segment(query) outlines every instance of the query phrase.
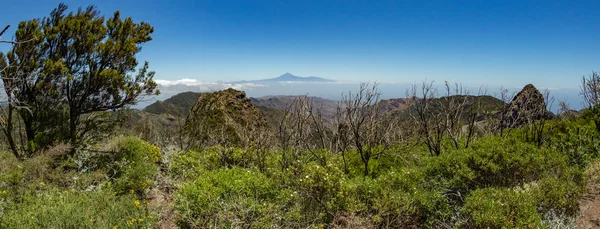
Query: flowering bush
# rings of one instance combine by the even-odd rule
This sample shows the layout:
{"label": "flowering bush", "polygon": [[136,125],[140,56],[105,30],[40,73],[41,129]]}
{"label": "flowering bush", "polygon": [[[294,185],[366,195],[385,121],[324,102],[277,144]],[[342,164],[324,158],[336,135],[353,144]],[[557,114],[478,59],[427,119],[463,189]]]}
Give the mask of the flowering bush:
{"label": "flowering bush", "polygon": [[118,168],[115,172],[114,189],[120,193],[126,193],[130,192],[141,193],[154,184],[153,180],[155,175],[159,170],[157,163],[160,162],[161,154],[160,150],[158,147],[141,140],[135,137],[118,138],[115,143],[117,150],[117,154],[116,167]]}
{"label": "flowering bush", "polygon": [[156,223],[156,217],[149,213],[144,204],[137,199],[137,196],[130,194],[118,196],[110,190],[106,190],[97,192],[76,192],[68,190],[64,191],[56,190],[52,190],[32,196],[23,199],[23,202],[10,206],[6,211],[0,222],[0,228],[152,228]]}

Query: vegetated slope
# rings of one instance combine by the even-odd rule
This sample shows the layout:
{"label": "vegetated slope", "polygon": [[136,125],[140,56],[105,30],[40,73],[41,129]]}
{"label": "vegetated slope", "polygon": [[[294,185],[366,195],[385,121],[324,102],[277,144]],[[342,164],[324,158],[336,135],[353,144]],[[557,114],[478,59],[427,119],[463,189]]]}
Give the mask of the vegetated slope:
{"label": "vegetated slope", "polygon": [[281,121],[286,113],[284,111],[279,109],[265,106],[260,106],[256,105],[257,109],[259,110],[269,126],[273,132],[277,131]]}
{"label": "vegetated slope", "polygon": [[149,141],[162,146],[173,144],[172,139],[179,134],[178,133],[184,121],[183,117],[174,115],[167,113],[156,114],[148,112],[133,109],[127,111],[125,122],[123,123],[121,132],[126,134],[138,136],[145,141]]}
{"label": "vegetated slope", "polygon": [[256,137],[251,135],[255,132],[268,127],[265,119],[257,107],[246,96],[245,92],[230,88],[218,92],[202,94],[191,109],[185,121],[185,132],[192,139],[209,144],[239,145],[245,140]]}
{"label": "vegetated slope", "polygon": [[[477,111],[478,115],[476,120],[479,121],[498,118],[501,113],[505,108],[507,104],[501,100],[492,96],[486,95],[481,96],[465,95],[454,95],[431,99],[428,102],[432,114],[438,114],[443,111],[443,107],[449,106],[450,101],[464,101],[461,109],[465,112]],[[411,114],[414,115],[416,107],[415,106],[422,102],[420,99],[402,98],[398,98],[394,99],[380,100],[380,108],[383,112],[390,113],[400,118],[410,118]],[[467,118],[469,115],[463,115],[463,118]]]}
{"label": "vegetated slope", "polygon": [[[159,116],[152,116],[148,115],[149,118],[156,118],[164,114],[169,114],[170,116],[161,118],[166,118],[170,119],[174,117],[185,118],[196,101],[203,93],[189,92],[185,92],[176,95],[164,101],[159,101],[146,107],[143,111]],[[255,105],[269,125],[275,131],[279,123],[284,114],[285,109],[301,96],[281,96],[267,96],[255,98],[249,98],[251,103]],[[477,120],[483,120],[498,117],[507,104],[500,100],[492,96],[466,96],[469,101],[463,109],[469,109],[475,100],[480,102],[480,116]],[[409,108],[414,105],[413,100],[409,98],[393,98],[379,101],[381,111],[385,113],[391,113],[401,118],[409,118]],[[315,108],[320,107],[324,119],[333,120],[339,102],[319,97],[307,97],[312,101]],[[448,101],[449,97],[435,98],[432,104],[440,104]]]}
{"label": "vegetated slope", "polygon": [[392,112],[403,111],[407,109],[411,106],[412,99],[410,98],[390,98],[392,99],[388,99],[380,100],[379,102],[380,110],[385,113]]}
{"label": "vegetated slope", "polygon": [[202,93],[194,92],[184,92],[175,95],[168,99],[164,101],[157,101],[143,109],[143,111],[154,114],[162,114],[167,113],[176,116],[180,116],[185,117],[198,98]]}
{"label": "vegetated slope", "polygon": [[[284,110],[288,108],[294,101],[298,100],[301,96],[266,96],[262,97],[256,98],[251,98],[252,103],[258,106],[273,108],[280,110]],[[322,115],[326,117],[330,117],[335,114],[338,103],[337,101],[326,99],[320,97],[308,96],[308,98],[313,104],[313,109],[321,109]]]}

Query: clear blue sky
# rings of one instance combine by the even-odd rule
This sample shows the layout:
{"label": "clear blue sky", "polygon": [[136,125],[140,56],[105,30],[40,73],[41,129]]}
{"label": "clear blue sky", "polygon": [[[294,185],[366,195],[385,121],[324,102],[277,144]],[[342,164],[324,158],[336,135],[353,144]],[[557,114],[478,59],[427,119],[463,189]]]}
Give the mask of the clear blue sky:
{"label": "clear blue sky", "polygon": [[[207,1],[150,1],[104,0],[100,1],[64,1],[73,9],[91,4],[97,5],[104,15],[110,16],[116,9],[138,21],[146,21],[155,26],[154,40],[145,45],[139,57],[141,61],[148,60],[158,79],[174,80],[182,78],[192,78],[204,81],[229,80],[246,80],[274,77],[287,72],[302,76],[311,75],[346,81],[417,82],[425,79],[458,81],[471,85],[521,85],[531,82],[541,87],[562,88],[577,88],[580,77],[600,68],[600,1],[354,1],[229,1],[225,0]],[[14,28],[19,21],[47,15],[61,1],[43,1],[11,0],[1,2],[0,24],[11,24]]]}

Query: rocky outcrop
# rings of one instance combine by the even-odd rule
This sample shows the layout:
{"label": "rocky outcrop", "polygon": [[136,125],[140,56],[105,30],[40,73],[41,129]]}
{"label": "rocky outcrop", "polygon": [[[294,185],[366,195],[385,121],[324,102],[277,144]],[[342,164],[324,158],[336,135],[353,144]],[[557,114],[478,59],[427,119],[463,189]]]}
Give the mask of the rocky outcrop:
{"label": "rocky outcrop", "polygon": [[544,96],[534,85],[528,84],[521,90],[505,108],[501,114],[501,128],[517,128],[541,119],[547,119],[553,116],[546,108],[546,104]]}
{"label": "rocky outcrop", "polygon": [[207,145],[223,145],[238,146],[245,143],[252,142],[260,135],[268,134],[268,127],[267,123],[256,106],[252,104],[250,99],[246,96],[245,92],[229,88],[218,92],[202,94],[190,111],[187,117],[184,129],[192,145],[202,146]]}

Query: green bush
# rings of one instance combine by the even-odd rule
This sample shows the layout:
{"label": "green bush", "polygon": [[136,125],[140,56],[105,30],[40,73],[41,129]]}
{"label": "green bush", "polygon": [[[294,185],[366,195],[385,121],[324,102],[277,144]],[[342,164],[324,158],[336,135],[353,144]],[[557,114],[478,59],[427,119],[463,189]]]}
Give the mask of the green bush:
{"label": "green bush", "polygon": [[552,131],[549,138],[549,147],[568,156],[570,165],[581,167],[585,167],[590,161],[598,157],[600,152],[600,134],[596,129],[595,125],[592,121],[581,119],[576,119],[574,120],[561,120]]}
{"label": "green bush", "polygon": [[540,149],[532,145],[511,138],[505,139],[494,137],[489,137],[473,143],[469,148],[447,152],[428,161],[425,169],[426,179],[433,183],[445,186],[452,191],[466,194],[470,191],[478,188],[493,187],[512,187],[538,180],[547,176],[561,176],[568,168],[566,156],[549,149]]}
{"label": "green bush", "polygon": [[588,180],[588,182],[599,183],[600,183],[600,160],[595,160],[589,164],[588,169],[587,167],[584,173],[585,176]]}
{"label": "green bush", "polygon": [[570,216],[574,216],[579,210],[579,200],[584,190],[582,185],[579,185],[574,182],[561,180],[554,178],[546,178],[539,181],[536,186],[532,188],[532,192],[538,203],[539,207],[538,209],[543,213],[550,211],[552,211],[564,213]]}
{"label": "green bush", "polygon": [[519,190],[515,190],[508,188],[485,188],[472,191],[467,198],[461,212],[466,215],[469,219],[466,227],[483,228],[541,228],[541,224],[542,217],[537,211],[537,199],[527,191]]}
{"label": "green bush", "polygon": [[133,192],[141,194],[145,190],[153,185],[153,179],[159,169],[157,163],[160,161],[161,155],[160,149],[156,146],[150,144],[136,137],[127,137],[117,139],[115,143],[117,154],[115,165],[118,169],[115,171],[114,188],[119,193],[126,193]]}
{"label": "green bush", "polygon": [[301,212],[303,219],[299,220],[306,222],[312,219],[322,222],[330,222],[333,218],[335,213],[345,208],[348,191],[343,184],[346,180],[344,173],[338,168],[331,164],[323,166],[315,162],[310,162],[303,164],[297,163],[287,169],[282,178],[282,183],[286,184],[299,197],[296,201],[297,211]]}
{"label": "green bush", "polygon": [[216,225],[220,227],[254,227],[266,227],[277,222],[277,206],[274,202],[278,190],[271,180],[256,170],[245,169],[234,167],[235,168],[212,171],[206,171],[193,182],[185,183],[175,194],[175,207],[178,211],[180,218],[178,224],[184,228],[203,228]]}
{"label": "green bush", "polygon": [[353,179],[346,183],[350,192],[347,198],[348,206],[348,211],[356,213],[360,215],[369,215],[375,225],[382,228],[396,227],[401,224],[407,227],[435,227],[436,222],[446,221],[451,212],[448,200],[440,190],[431,189],[428,184],[424,182],[424,175],[419,169],[413,168],[402,168],[383,174],[375,179],[359,177]]}
{"label": "green bush", "polygon": [[171,170],[174,176],[178,178],[191,179],[198,177],[201,172],[205,170],[214,170],[222,168],[230,168],[233,166],[243,166],[248,158],[245,150],[240,148],[225,147],[219,146],[214,146],[201,149],[193,149],[177,155],[173,157],[173,160]]}
{"label": "green bush", "polygon": [[123,228],[152,228],[156,223],[156,216],[149,214],[143,201],[137,200],[135,195],[129,195],[117,196],[112,192],[108,190],[97,192],[76,192],[68,190],[62,191],[54,189],[24,198],[23,202],[8,206],[0,217],[0,227],[5,228]]}

